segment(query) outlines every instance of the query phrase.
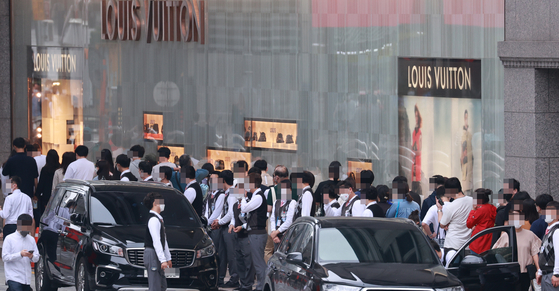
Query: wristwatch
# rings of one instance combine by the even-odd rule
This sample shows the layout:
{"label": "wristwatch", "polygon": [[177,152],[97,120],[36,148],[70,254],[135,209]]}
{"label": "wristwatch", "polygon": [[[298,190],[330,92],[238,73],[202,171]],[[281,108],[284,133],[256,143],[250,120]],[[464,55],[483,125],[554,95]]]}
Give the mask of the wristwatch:
{"label": "wristwatch", "polygon": [[442,214],[443,210],[442,209],[438,209],[437,212],[441,212]]}
{"label": "wristwatch", "polygon": [[557,278],[559,278],[559,274],[554,274],[553,276]]}

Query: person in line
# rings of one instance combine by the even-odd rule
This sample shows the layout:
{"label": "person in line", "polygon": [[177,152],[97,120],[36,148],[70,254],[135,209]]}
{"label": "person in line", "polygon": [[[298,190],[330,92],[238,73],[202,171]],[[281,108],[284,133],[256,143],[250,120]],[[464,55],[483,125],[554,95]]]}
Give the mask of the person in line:
{"label": "person in line", "polygon": [[[38,211],[34,213],[34,217],[38,219],[41,217],[44,212],[50,198],[51,197],[53,180],[55,173],[60,167],[59,156],[56,150],[50,149],[47,154],[45,166],[42,168],[40,176],[43,177],[39,181],[35,194],[38,202]],[[37,220],[35,225],[38,225]]]}
{"label": "person in line", "polygon": [[420,210],[419,204],[415,202],[409,190],[409,184],[405,181],[401,180],[393,183],[393,190],[392,201],[393,203],[386,213],[386,218],[408,218],[411,213],[416,210]]}
{"label": "person in line", "polygon": [[130,172],[136,177],[137,181],[140,180],[139,168],[139,164],[142,160],[143,156],[144,158],[145,151],[144,147],[140,145],[135,145],[130,148],[128,155],[132,160],[130,164]]}
{"label": "person in line", "polygon": [[186,166],[181,168],[181,174],[185,177],[186,187],[184,194],[187,199],[192,205],[197,213],[200,217],[204,214],[202,213],[203,207],[203,197],[202,190],[199,183],[195,180],[196,172],[193,166]]}
{"label": "person in line", "polygon": [[446,263],[449,264],[452,257],[461,246],[467,242],[471,235],[471,231],[467,226],[467,219],[472,209],[473,201],[473,197],[465,196],[462,190],[460,180],[455,177],[451,177],[445,183],[445,196],[455,199],[453,201],[444,211],[442,206],[438,206],[439,210],[439,219],[440,227],[447,231],[444,247],[446,256]]}
{"label": "person in line", "polygon": [[147,161],[141,161],[139,165],[140,180],[138,181],[149,182],[154,182],[154,180],[152,176],[152,168],[153,168],[151,163]]}
{"label": "person in line", "polygon": [[65,152],[62,156],[62,162],[59,169],[56,170],[53,178],[52,189],[52,190],[51,194],[55,189],[58,184],[63,182],[66,171],[70,164],[76,160],[76,154],[73,152]]}
{"label": "person in line", "polygon": [[[436,193],[436,189],[437,189],[444,186],[444,184],[445,180],[443,176],[439,175],[435,175],[429,179],[430,187],[433,191],[431,195],[427,198],[423,200],[421,207],[420,219],[423,220],[425,217],[429,209],[436,204],[437,197]],[[432,229],[431,232],[433,231]]]}
{"label": "person in line", "polygon": [[170,187],[174,187],[173,186],[170,180],[172,178],[173,170],[172,168],[165,166],[160,167],[160,174],[159,172],[160,177],[160,182],[166,186]]}
{"label": "person in line", "polygon": [[146,229],[145,238],[144,263],[148,274],[148,283],[150,291],[164,291],[168,288],[164,270],[172,267],[172,262],[165,231],[164,221],[161,214],[165,209],[164,197],[158,193],[152,192],[147,194],[142,203],[149,209],[148,221]]}
{"label": "person in line", "polygon": [[237,200],[233,206],[233,218],[229,226],[229,233],[232,233],[235,241],[236,251],[236,257],[240,284],[239,291],[247,291],[252,289],[254,283],[255,271],[252,261],[250,248],[251,248],[248,236],[247,214],[241,211],[241,206],[242,200],[248,199],[242,194],[233,194]]}
{"label": "person in line", "polygon": [[175,164],[169,161],[169,160],[171,153],[170,149],[167,147],[160,147],[157,152],[158,152],[158,164],[154,166],[153,165],[152,173],[155,180],[155,181],[160,182],[160,178],[159,173],[160,172],[159,168],[163,166],[167,166],[173,169],[177,167],[176,166]]}
{"label": "person in line", "polygon": [[[221,174],[223,181],[223,205],[220,217],[215,219],[212,224],[212,229],[220,231],[219,238],[220,240],[218,244],[219,246],[218,253],[220,258],[219,261],[219,282],[218,286],[221,288],[235,288],[239,286],[239,276],[237,271],[236,254],[236,247],[234,244],[234,239],[232,234],[228,233],[228,226],[233,216],[232,206],[236,201],[235,197],[230,195],[232,191],[235,191],[233,187],[234,181],[234,174],[229,170],[224,170]],[[225,284],[224,280],[227,272],[227,268],[229,268],[230,280]]]}
{"label": "person in line", "polygon": [[[332,185],[336,187],[340,180],[340,175],[341,171],[340,170],[342,166],[339,161],[333,161],[329,164],[328,171],[328,180],[323,181],[319,183],[316,189],[316,193],[324,193],[324,188],[328,185]],[[316,216],[326,216],[326,210],[323,199],[320,195],[315,195],[315,201],[317,212]]]}
{"label": "person in line", "polygon": [[135,175],[131,172],[130,167],[130,158],[125,154],[121,154],[117,156],[116,161],[116,168],[120,173],[120,181],[138,181],[138,180]]}
{"label": "person in line", "polygon": [[17,154],[15,150],[12,149],[9,156],[0,167],[0,171],[1,189],[4,199],[9,193],[9,188],[6,187],[6,184],[9,183],[9,176],[5,175],[2,174],[3,169],[5,166],[7,162],[7,160]]}
{"label": "person in line", "polygon": [[261,184],[267,187],[270,187],[274,185],[273,177],[269,175],[267,171],[268,171],[268,164],[266,160],[262,159],[260,160],[255,161],[254,166],[255,167],[259,169],[260,169],[263,182]]}
{"label": "person in line", "polygon": [[538,255],[539,259],[538,264],[539,268],[536,275],[537,283],[541,285],[543,291],[559,290],[559,262],[557,266],[556,264],[559,260],[559,251],[559,232],[555,231],[559,228],[559,201],[551,201],[546,205],[545,216],[546,216],[545,221],[548,225],[546,232],[542,241],[542,246]]}
{"label": "person in line", "polygon": [[113,159],[113,155],[110,149],[102,149],[100,153],[100,160],[106,161],[108,163],[108,167],[110,175],[109,175],[111,180],[118,180],[117,176],[118,177],[120,177],[120,173],[116,168]]}
{"label": "person in line", "polygon": [[27,214],[21,214],[17,219],[17,232],[11,234],[4,238],[2,250],[2,259],[4,262],[4,271],[8,287],[10,291],[32,291],[31,284],[32,277],[31,262],[37,263],[40,256],[33,235],[29,235],[33,229],[33,218]]}
{"label": "person in line", "polygon": [[95,165],[91,162],[87,160],[87,158],[89,151],[87,147],[81,145],[76,147],[75,151],[76,157],[76,161],[72,162],[68,167],[65,173],[64,177],[64,181],[71,179],[86,180],[92,180],[94,176],[95,170]]}
{"label": "person in line", "polygon": [[495,226],[501,226],[506,225],[505,222],[508,221],[508,213],[510,212],[510,208],[508,204],[519,191],[520,193],[520,182],[515,179],[505,179],[503,185],[503,199],[500,199],[500,204],[498,209],[496,218],[495,222]]}
{"label": "person in line", "polygon": [[390,189],[387,185],[383,185],[381,184],[376,187],[379,199],[378,205],[383,209],[385,215],[386,217],[386,213],[391,206],[391,204],[387,202],[390,198]]}
{"label": "person in line", "polygon": [[325,212],[327,213],[334,214],[331,216],[336,216],[355,217],[360,216],[363,212],[363,208],[360,199],[356,196],[354,192],[355,186],[355,181],[350,178],[338,183],[338,188],[340,195],[340,199],[343,203],[341,207],[337,209],[332,209],[328,207],[325,207]]}
{"label": "person in line", "polygon": [[[479,188],[474,191],[473,207],[467,219],[467,227],[472,230],[471,237],[484,230],[493,227],[495,223],[496,213],[496,207],[489,203],[492,192],[490,189]],[[471,251],[477,254],[483,253],[491,248],[492,236],[490,235],[484,235],[471,243],[469,247]]]}
{"label": "person in line", "polygon": [[524,200],[523,199],[522,203],[522,207],[520,208],[525,219],[524,223],[522,226],[525,230],[530,230],[533,223],[539,219],[539,215],[537,209],[536,202],[532,198],[528,198]]}
{"label": "person in line", "polygon": [[378,205],[378,193],[376,188],[374,187],[370,187],[372,188],[367,188],[362,190],[362,195],[365,196],[366,200],[367,203],[366,208],[363,212],[362,216],[365,217],[375,217],[380,218],[385,216],[384,210]]}
{"label": "person in line", "polygon": [[293,221],[295,211],[297,207],[297,202],[294,198],[292,192],[292,183],[289,179],[285,179],[279,183],[280,188],[281,198],[276,200],[274,203],[272,212],[270,216],[270,227],[272,240],[274,244],[274,249],[276,249],[280,242],[284,234],[288,229],[291,225]]}
{"label": "person in line", "polygon": [[20,137],[13,139],[13,147],[16,152],[16,154],[9,158],[3,167],[2,174],[9,177],[17,176],[21,179],[21,183],[18,186],[21,191],[33,198],[35,187],[37,186],[39,173],[35,159],[27,155],[26,150],[26,143],[24,139]]}
{"label": "person in line", "polygon": [[545,213],[546,207],[549,202],[553,201],[553,197],[548,194],[542,194],[537,196],[535,200],[536,204],[537,211],[540,215],[538,219],[533,222],[530,229],[537,236],[542,240],[544,235],[545,235],[545,231],[548,225],[545,221]]}
{"label": "person in line", "polygon": [[[524,228],[523,226],[526,222],[526,216],[523,210],[521,211],[511,209],[509,215],[511,224],[516,228],[516,236],[518,260],[520,267],[520,291],[529,291],[531,283],[529,272],[527,266],[534,264],[535,266],[534,271],[539,269],[539,258],[538,254],[541,246],[541,240],[532,232]],[[504,231],[501,236],[493,246],[493,249],[509,247],[509,235]]]}
{"label": "person in line", "polygon": [[[445,194],[445,190],[444,186],[436,189],[435,191],[436,197],[436,201],[435,205],[431,206],[427,212],[426,216],[422,221],[422,228],[425,234],[431,239],[437,241],[437,245],[440,247],[444,247],[444,243],[446,235],[446,231],[440,228],[439,219],[438,213],[444,211],[449,205],[451,203],[449,198]],[[439,206],[441,206],[441,210],[439,212]]]}
{"label": "person in line", "polygon": [[[22,192],[19,188],[22,182],[20,177],[16,176],[12,176],[10,185],[12,193],[5,199],[3,207],[0,207],[0,217],[4,219],[5,225],[3,229],[3,236],[4,238],[11,234],[15,232],[17,228],[17,220],[20,215],[25,214],[33,217],[33,207],[31,199],[27,194]],[[35,223],[33,223],[32,231],[35,229]]]}
{"label": "person in line", "polygon": [[[288,179],[289,175],[288,169],[283,165],[277,165],[274,170],[273,176],[273,180],[274,186],[271,186],[265,193],[267,200],[267,205],[268,215],[271,216],[271,212],[273,211],[275,202],[281,199],[281,187],[279,184],[283,179]],[[269,219],[268,226],[268,237],[265,249],[265,259],[267,263],[269,259],[273,254],[274,252],[274,244],[273,239],[271,236],[272,228],[271,223],[273,222]]]}
{"label": "person in line", "polygon": [[413,221],[418,228],[421,228],[421,222],[419,216],[419,210],[415,210],[411,212],[408,218],[409,219]]}
{"label": "person in line", "polygon": [[113,180],[113,174],[110,170],[110,166],[111,167],[109,162],[105,160],[98,160],[95,166],[97,175],[92,179],[95,180]]}
{"label": "person in line", "polygon": [[248,229],[249,241],[251,245],[251,253],[252,263],[256,271],[257,284],[255,290],[258,291],[262,291],[264,287],[266,272],[266,263],[264,259],[264,252],[268,235],[266,231],[267,215],[267,205],[265,196],[260,188],[262,180],[260,173],[251,173],[248,177],[250,191],[252,194],[251,202],[241,201],[241,211],[248,214]]}
{"label": "person in line", "polygon": [[[183,193],[185,192],[187,185],[184,175],[181,171],[173,171],[173,174],[171,180],[173,187]],[[181,157],[179,157],[179,165],[181,169],[185,167],[192,166],[193,166],[191,158],[189,155],[181,155]]]}
{"label": "person in line", "polygon": [[[207,218],[209,230],[209,234],[214,244],[217,254],[217,260],[219,268],[221,268],[223,260],[226,265],[226,251],[220,252],[222,248],[221,243],[221,234],[220,229],[212,222],[222,217],[224,203],[226,198],[225,192],[224,190],[223,173],[216,171],[210,175],[210,186],[211,194],[207,197],[203,216]],[[218,276],[218,285],[224,284],[224,277]],[[229,174],[225,173],[227,177]]]}
{"label": "person in line", "polygon": [[328,185],[322,188],[323,192],[323,197],[325,212],[325,216],[335,216],[336,211],[341,208],[341,206],[339,202],[339,196],[337,193],[338,189],[333,185]]}
{"label": "person in line", "polygon": [[37,168],[39,173],[38,180],[39,183],[41,175],[40,174],[42,169],[46,164],[46,155],[43,155],[41,146],[39,143],[35,143],[29,147],[33,150],[29,150],[27,151],[31,153],[31,155],[35,160],[37,164]]}
{"label": "person in line", "polygon": [[294,177],[297,189],[302,189],[301,194],[297,193],[298,195],[297,206],[294,214],[293,221],[300,217],[311,216],[315,217],[314,196],[312,189],[314,185],[314,175],[308,171],[304,171],[300,173],[295,173]]}
{"label": "person in line", "polygon": [[374,173],[370,170],[363,170],[359,173],[358,177],[358,181],[357,185],[358,191],[356,191],[356,195],[362,199],[365,199],[365,195],[361,196],[361,194],[363,190],[371,188],[375,178]]}

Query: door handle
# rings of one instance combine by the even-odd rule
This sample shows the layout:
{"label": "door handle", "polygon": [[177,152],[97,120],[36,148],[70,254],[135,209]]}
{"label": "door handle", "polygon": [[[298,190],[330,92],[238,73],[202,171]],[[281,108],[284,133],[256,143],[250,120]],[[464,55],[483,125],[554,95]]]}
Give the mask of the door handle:
{"label": "door handle", "polygon": [[272,265],[271,267],[273,271],[277,271],[278,268],[276,267],[278,266]]}
{"label": "door handle", "polygon": [[292,275],[292,271],[287,271],[286,274],[288,277]]}

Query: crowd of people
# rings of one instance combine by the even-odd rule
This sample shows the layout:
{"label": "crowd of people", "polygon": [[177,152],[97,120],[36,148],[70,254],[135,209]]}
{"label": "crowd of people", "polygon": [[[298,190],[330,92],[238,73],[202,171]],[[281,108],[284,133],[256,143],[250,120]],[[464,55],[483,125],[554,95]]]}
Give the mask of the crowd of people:
{"label": "crowd of people", "polygon": [[[558,218],[559,204],[548,194],[541,194],[532,199],[528,193],[520,190],[520,183],[513,179],[506,179],[495,200],[490,189],[477,189],[469,195],[464,195],[459,178],[436,175],[430,179],[431,194],[424,198],[410,190],[407,178],[403,176],[394,177],[391,185],[373,185],[375,177],[371,169],[349,174],[342,180],[341,163],[333,160],[328,167],[328,179],[317,184],[313,172],[295,169],[291,172],[284,164],[275,166],[272,176],[268,174],[268,163],[262,159],[255,161],[251,167],[247,161],[240,160],[232,163],[231,170],[224,169],[223,164],[197,163],[188,155],[181,156],[176,164],[169,161],[171,152],[167,147],[159,147],[156,159],[147,158],[143,147],[139,145],[132,146],[128,153],[114,157],[109,149],[102,150],[96,164],[88,160],[89,150],[84,146],[77,146],[74,152],[63,153],[61,164],[58,152],[50,149],[44,157],[38,144],[30,145],[21,137],[13,141],[14,152],[1,169],[5,200],[0,211],[0,217],[4,219],[3,237],[5,242],[3,252],[7,280],[10,285],[30,285],[30,271],[20,269],[22,262],[36,261],[38,254],[26,240],[27,233],[32,233],[50,198],[52,192],[58,184],[71,179],[137,181],[149,183],[161,183],[182,192],[206,226],[218,254],[219,286],[236,288],[240,290],[263,290],[266,263],[280,243],[282,236],[296,219],[306,216],[328,216],[410,218],[430,240],[442,264],[448,266],[455,253],[472,237],[484,230],[495,226],[514,225],[521,273],[520,281],[523,291],[530,288],[548,290],[559,287],[559,266],[555,267],[555,246],[559,247]],[[481,236],[469,245],[470,253],[480,255],[494,248],[507,247],[509,243],[508,234]],[[162,220],[159,214],[163,210],[157,202],[158,197],[151,197],[150,204],[153,216]],[[226,271],[230,274],[229,281],[225,283]],[[165,268],[170,262],[162,262],[161,268]],[[498,200],[498,208],[490,203]]]}

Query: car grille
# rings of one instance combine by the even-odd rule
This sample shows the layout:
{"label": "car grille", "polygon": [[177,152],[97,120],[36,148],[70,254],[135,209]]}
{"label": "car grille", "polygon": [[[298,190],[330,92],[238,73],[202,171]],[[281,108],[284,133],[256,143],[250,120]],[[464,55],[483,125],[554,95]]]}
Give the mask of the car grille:
{"label": "car grille", "polygon": [[[172,264],[174,268],[187,267],[192,265],[194,261],[195,252],[191,250],[170,250],[172,260]],[[129,263],[135,266],[144,267],[144,249],[128,249],[127,254]]]}

